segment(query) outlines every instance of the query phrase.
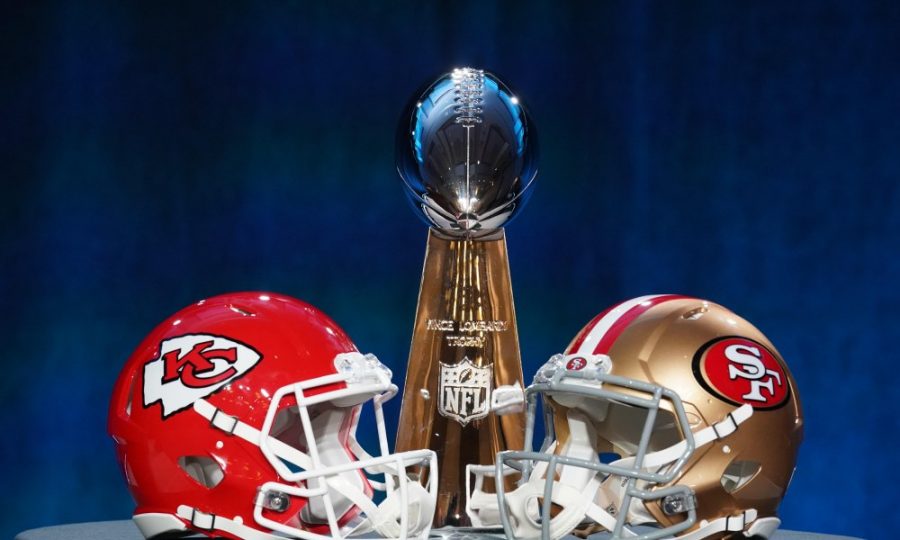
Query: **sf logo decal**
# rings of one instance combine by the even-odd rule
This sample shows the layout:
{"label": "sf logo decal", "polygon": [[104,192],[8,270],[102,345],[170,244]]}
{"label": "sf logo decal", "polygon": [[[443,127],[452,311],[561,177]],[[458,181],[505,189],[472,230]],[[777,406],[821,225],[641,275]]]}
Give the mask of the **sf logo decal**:
{"label": "sf logo decal", "polygon": [[163,418],[190,406],[198,399],[206,397],[219,390],[254,367],[262,358],[261,354],[250,346],[224,336],[201,334],[190,334],[166,339],[160,343],[159,355],[144,366],[143,375],[143,403],[146,408],[157,402],[161,402]]}
{"label": "sf logo decal", "polygon": [[587,361],[585,358],[578,356],[573,356],[566,364],[566,369],[572,371],[576,371],[584,369],[587,365]]}
{"label": "sf logo decal", "polygon": [[750,404],[756,409],[773,409],[781,406],[786,402],[789,392],[784,369],[775,355],[764,346],[750,339],[733,336],[713,340],[701,347],[694,358],[694,372],[698,380],[708,391],[733,404]]}
{"label": "sf logo decal", "polygon": [[[729,378],[733,380],[740,378],[750,381],[751,391],[741,396],[746,400],[765,403],[767,399],[775,394],[775,384],[783,386],[782,377],[780,371],[767,368],[762,360],[762,353],[760,347],[753,347],[740,344],[734,344],[726,347],[724,352],[727,359],[731,362],[728,366]],[[766,390],[766,396],[763,395],[762,390]]]}

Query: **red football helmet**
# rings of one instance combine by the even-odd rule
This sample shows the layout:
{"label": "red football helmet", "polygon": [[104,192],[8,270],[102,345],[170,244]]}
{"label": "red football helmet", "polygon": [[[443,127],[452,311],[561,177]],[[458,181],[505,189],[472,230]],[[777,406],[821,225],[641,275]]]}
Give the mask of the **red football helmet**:
{"label": "red football helmet", "polygon": [[[111,401],[108,424],[129,488],[137,503],[133,519],[146,538],[195,531],[211,536],[260,540],[293,537],[307,539],[339,538],[370,532],[402,539],[412,536],[427,538],[434,510],[436,490],[436,457],[430,449],[391,454],[387,443],[381,405],[397,392],[389,370],[372,355],[362,355],[336,323],[313,307],[290,297],[267,293],[235,293],[202,300],[174,314],[149,334],[129,359],[117,381]],[[363,404],[372,400],[381,456],[372,458],[358,443],[355,434]],[[418,483],[415,473],[425,471],[429,480],[425,488]]]}

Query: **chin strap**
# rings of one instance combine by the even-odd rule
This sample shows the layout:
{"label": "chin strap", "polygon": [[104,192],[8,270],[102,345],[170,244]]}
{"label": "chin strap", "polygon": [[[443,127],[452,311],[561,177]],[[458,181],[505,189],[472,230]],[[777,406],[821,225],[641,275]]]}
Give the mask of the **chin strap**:
{"label": "chin strap", "polygon": [[[501,522],[499,512],[497,493],[488,493],[483,490],[483,482],[485,477],[496,478],[496,469],[494,465],[471,465],[466,466],[466,512],[474,528],[490,528],[499,527]],[[520,472],[511,467],[501,465],[503,477]],[[475,478],[475,486],[471,485],[471,478]]]}
{"label": "chin strap", "polygon": [[[283,537],[267,533],[245,525],[240,521],[212,514],[203,513],[195,508],[185,505],[180,505],[177,509],[177,516],[191,524],[191,526],[198,530],[213,531],[221,531],[226,532],[233,536],[247,540],[284,540]],[[319,535],[313,535],[318,538],[329,538]]]}
{"label": "chin strap", "polygon": [[[735,432],[739,426],[753,415],[753,406],[745,404],[729,413],[719,422],[692,433],[695,451],[715,440],[722,439]],[[644,455],[641,471],[657,471],[673,463],[686,452],[687,442],[683,440],[678,443],[661,450]],[[612,508],[619,512],[623,510],[617,507],[624,498],[624,484],[618,475],[609,475],[602,483],[597,499],[602,508]],[[654,518],[647,510],[642,499],[632,498],[627,513],[626,523],[634,525],[656,522]],[[630,456],[611,462],[610,466],[630,469],[634,468],[635,456]],[[644,486],[646,482],[639,482],[638,486]]]}
{"label": "chin strap", "polygon": [[[511,524],[515,538],[540,538],[542,534],[541,518],[542,514],[542,502],[545,496],[546,479],[533,477],[529,482],[506,495],[509,511],[512,517]],[[550,498],[551,502],[559,507],[559,511],[550,519],[549,530],[549,538],[556,539],[564,537],[582,521],[599,485],[599,481],[593,480],[581,489],[558,482],[553,482]]]}
{"label": "chin strap", "polygon": [[[719,422],[692,433],[695,451],[715,440],[723,439],[736,431],[739,426],[753,415],[752,405],[745,404],[730,412]],[[741,531],[751,522],[755,520],[757,513],[755,509],[749,509],[742,513],[734,516],[723,517],[701,525],[699,529],[682,536],[676,536],[673,540],[699,540],[717,532],[728,531]],[[687,442],[683,440],[662,450],[647,454],[642,461],[641,471],[658,471],[672,464],[686,452]],[[598,493],[599,506],[621,512],[617,505],[623,501],[625,486],[619,475],[610,475],[604,481]],[[636,497],[631,499],[625,522],[632,525],[652,523],[656,521],[646,508],[642,499]],[[613,462],[609,465],[629,469],[634,468],[635,456],[630,456]],[[589,516],[609,530],[613,530],[604,523]],[[646,482],[639,482],[639,486],[644,486]],[[628,531],[625,536],[634,535]]]}
{"label": "chin strap", "polygon": [[696,530],[690,533],[677,537],[673,540],[702,540],[713,534],[721,532],[738,532],[742,531],[752,522],[756,520],[757,512],[755,509],[749,509],[741,513],[731,516],[722,517],[707,523],[701,522],[701,526]]}
{"label": "chin strap", "polygon": [[[695,451],[714,440],[722,439],[733,433],[740,425],[752,416],[753,410],[751,405],[745,404],[728,413],[724,419],[708,427],[692,433]],[[654,470],[673,462],[686,452],[687,442],[683,440],[662,450],[646,454],[641,465],[641,469]],[[624,467],[632,467],[635,460],[635,456],[630,456],[611,463],[610,465]]]}
{"label": "chin strap", "polygon": [[[623,475],[610,474],[600,483],[597,471],[579,467],[563,466],[561,476],[553,484],[551,501],[563,508],[550,520],[550,540],[556,540],[568,534],[587,517],[609,531],[615,530],[617,506],[623,500],[624,490]],[[534,470],[529,481],[505,496],[507,509],[513,518],[513,528],[517,538],[541,538],[539,499],[544,496],[546,462],[541,462]],[[483,476],[495,476],[495,467],[469,466],[468,473],[475,476],[475,488],[469,491],[470,516],[479,526],[495,526],[500,524],[500,509],[496,494],[487,494],[481,489]],[[754,413],[752,406],[745,404],[728,413],[721,421],[692,433],[695,450],[731,434]],[[696,531],[675,538],[675,540],[699,540],[717,532],[743,530],[756,519],[757,513],[754,508],[737,515],[721,518],[702,524]],[[657,471],[675,462],[687,451],[687,442],[683,440],[664,449],[644,455],[640,470]],[[632,498],[625,523],[632,525],[650,523],[655,521],[646,509],[641,498]],[[625,469],[634,469],[635,456],[629,456],[608,465]],[[754,534],[769,535],[778,527],[767,519]],[[592,481],[579,483],[572,474],[579,469],[593,475]],[[581,454],[583,444],[569,446],[563,453],[568,456],[573,450]],[[639,535],[623,526],[622,539]],[[503,476],[518,472],[504,465]],[[587,458],[588,454],[571,457]],[[589,451],[596,456],[592,444]],[[547,452],[555,451],[553,446]]]}
{"label": "chin strap", "polygon": [[[361,509],[367,517],[355,521],[343,531],[339,531],[341,538],[373,531],[387,538],[407,538],[417,536],[429,528],[435,508],[434,497],[418,482],[402,482],[400,486],[388,492],[386,499],[378,506],[364,491],[337,476],[330,476],[324,479],[330,488],[340,493]],[[240,438],[259,447],[263,436],[259,430],[223,412],[204,399],[199,399],[194,404],[194,410],[209,421],[213,427]],[[196,528],[208,528],[201,524],[210,522],[210,528],[231,532],[227,527],[248,531],[269,538],[283,538],[264,533],[223,517],[200,513],[191,507],[180,506],[178,515],[194,524],[196,518],[202,523]],[[308,455],[270,436],[267,443],[278,457],[306,470],[313,470],[312,460]],[[262,501],[267,492],[275,491],[309,497],[305,488],[273,482],[262,484],[256,503],[255,517],[261,518]],[[333,535],[322,535],[287,527],[282,524],[265,520],[271,528],[292,536],[311,539],[333,539]],[[399,477],[404,474],[402,462],[398,459],[395,467],[390,462],[372,465],[366,469]],[[376,459],[365,453],[354,439],[355,451],[369,459]],[[407,527],[406,535],[402,535],[401,519],[406,511]],[[401,503],[401,489],[406,491],[406,509]],[[254,540],[265,540],[261,537],[233,534]],[[182,515],[182,508],[186,509],[186,515]]]}
{"label": "chin strap", "polygon": [[387,498],[370,513],[366,512],[368,523],[364,522],[347,535],[354,535],[363,534],[372,529],[382,536],[388,538],[397,538],[401,536],[402,529],[399,518],[405,512],[408,520],[407,527],[408,535],[418,535],[430,526],[434,516],[435,504],[426,489],[418,482],[407,482],[407,503],[404,509],[398,489],[388,494]]}
{"label": "chin strap", "polygon": [[[194,402],[194,410],[209,421],[210,425],[230,435],[236,436],[258,447],[261,443],[262,435],[259,430],[223,412],[204,399],[199,399]],[[312,460],[308,455],[292,447],[273,437],[269,437],[268,443],[279,457],[297,466],[307,470],[312,468]]]}

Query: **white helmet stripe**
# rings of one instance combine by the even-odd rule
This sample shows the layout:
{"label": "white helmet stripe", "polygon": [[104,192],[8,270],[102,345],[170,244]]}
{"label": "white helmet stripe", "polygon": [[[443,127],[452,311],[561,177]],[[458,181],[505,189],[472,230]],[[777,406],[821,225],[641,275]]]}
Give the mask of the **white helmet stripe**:
{"label": "white helmet stripe", "polygon": [[588,330],[584,339],[576,351],[572,351],[572,354],[582,354],[589,355],[594,354],[595,349],[601,340],[615,323],[633,308],[642,304],[667,295],[649,295],[640,297],[621,303],[608,311],[601,319],[595,322],[592,328]]}

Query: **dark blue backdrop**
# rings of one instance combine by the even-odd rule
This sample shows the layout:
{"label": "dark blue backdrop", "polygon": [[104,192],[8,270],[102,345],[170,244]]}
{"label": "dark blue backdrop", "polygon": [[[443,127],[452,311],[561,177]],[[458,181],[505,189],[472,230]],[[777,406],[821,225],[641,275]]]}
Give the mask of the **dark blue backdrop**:
{"label": "dark blue backdrop", "polygon": [[126,518],[132,508],[105,432],[106,402],[120,365],[144,334],[169,313],[202,296],[237,289],[270,289],[305,298],[336,318],[364,350],[373,351],[400,373],[405,366],[426,232],[404,200],[392,163],[396,118],[411,91],[440,72],[464,63],[496,71],[518,90],[533,114],[542,140],[541,174],[530,204],[507,231],[526,374],[561,348],[590,316],[612,302],[644,293],[679,292],[716,299],[755,322],[779,348],[796,374],[807,416],[806,439],[793,485],[782,507],[785,527],[870,536],[897,511],[883,484],[898,477],[898,397],[894,339],[900,318],[900,187],[900,38],[900,10],[896,3],[686,3],[637,1],[580,6],[559,2],[425,3],[403,6],[348,4],[125,3],[93,8],[72,4],[7,6],[0,22],[2,140],[0,214],[3,377],[0,383],[4,501],[0,537],[9,538],[16,530],[61,522]]}

